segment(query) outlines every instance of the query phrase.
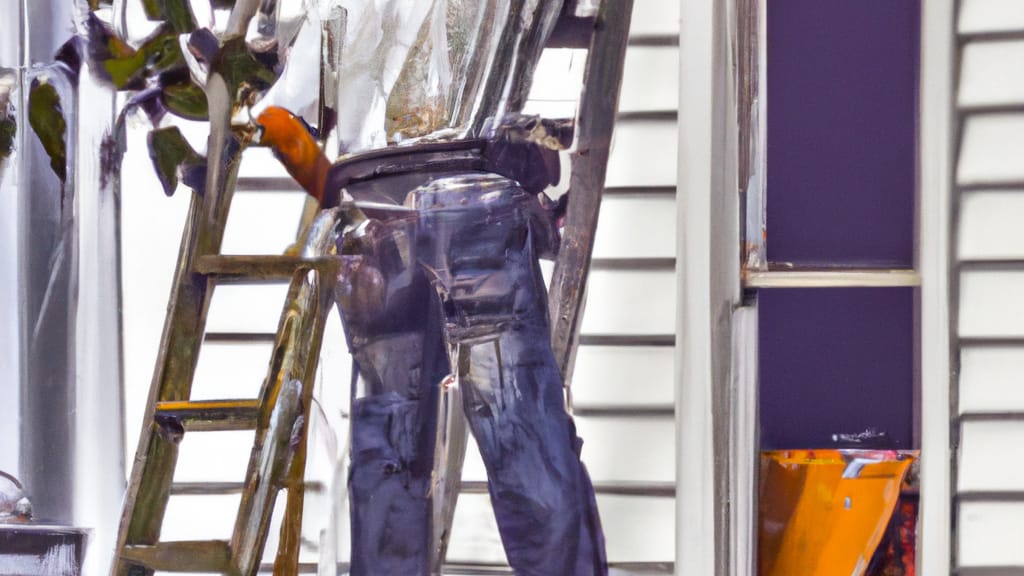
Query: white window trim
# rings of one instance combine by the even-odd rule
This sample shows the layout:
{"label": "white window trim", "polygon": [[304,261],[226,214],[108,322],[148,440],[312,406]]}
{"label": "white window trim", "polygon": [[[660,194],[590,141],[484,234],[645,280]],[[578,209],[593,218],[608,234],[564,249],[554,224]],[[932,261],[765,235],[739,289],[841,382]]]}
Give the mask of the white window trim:
{"label": "white window trim", "polygon": [[[730,363],[718,343],[731,337],[732,319],[723,306],[739,303],[738,220],[737,197],[724,191],[733,190],[736,156],[735,124],[725,114],[736,107],[731,89],[729,40],[736,35],[735,14],[722,3],[681,1],[680,66],[679,204],[678,263],[679,290],[677,320],[677,424],[676,573],[682,576],[755,573],[753,546],[739,546],[736,537],[745,533],[755,538],[756,518],[746,518],[749,526],[731,525],[722,512],[727,494],[716,493],[716,486],[726,485],[732,494],[756,474],[754,461],[730,455],[729,432],[734,426],[728,415],[716,411],[715,390],[730,390]],[[918,569],[921,574],[950,574],[951,540],[950,457],[950,326],[949,299],[951,122],[954,0],[921,1],[921,35],[917,270],[920,275],[920,348],[921,504],[918,525]],[[745,518],[734,513],[730,518],[739,525]],[[740,407],[746,398],[736,397],[732,404]],[[733,470],[721,463],[733,461]]]}
{"label": "white window trim", "polygon": [[677,474],[676,521],[676,575],[701,576],[732,574],[735,564],[729,552],[734,540],[730,495],[737,487],[735,476],[730,474],[732,394],[731,377],[733,312],[740,300],[739,200],[737,190],[737,107],[730,43],[735,40],[736,9],[721,2],[681,2],[679,135],[677,265],[678,287],[676,369]]}
{"label": "white window trim", "polygon": [[918,524],[918,569],[921,574],[949,574],[951,569],[950,392],[950,253],[951,165],[954,32],[954,0],[929,0],[921,2],[919,161],[919,212],[917,266],[921,276],[920,307],[920,355],[921,495]]}

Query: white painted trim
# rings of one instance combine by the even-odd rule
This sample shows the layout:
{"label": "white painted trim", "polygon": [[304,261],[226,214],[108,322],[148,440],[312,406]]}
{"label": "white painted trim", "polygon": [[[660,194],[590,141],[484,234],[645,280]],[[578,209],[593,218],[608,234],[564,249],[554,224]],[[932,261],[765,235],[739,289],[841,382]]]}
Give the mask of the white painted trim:
{"label": "white painted trim", "polygon": [[921,282],[920,274],[916,270],[880,269],[876,270],[777,270],[765,271],[747,270],[744,275],[744,286],[748,288],[817,288],[840,287],[887,287],[918,286]]}
{"label": "white painted trim", "polygon": [[733,558],[731,545],[735,537],[730,501],[734,479],[730,463],[731,420],[734,401],[731,378],[733,313],[740,298],[740,226],[737,161],[738,118],[734,66],[735,12],[722,2],[685,2],[681,2],[678,195],[677,200],[679,213],[677,259],[679,289],[676,325],[679,338],[676,350],[677,420],[676,574],[684,576],[707,576],[731,573]]}
{"label": "white painted trim", "polygon": [[921,276],[920,344],[921,348],[921,507],[919,523],[919,573],[929,575],[949,574],[951,554],[950,417],[950,245],[952,113],[953,35],[954,0],[929,0],[921,3],[921,49],[919,210],[920,216],[918,266]]}
{"label": "white painted trim", "polygon": [[757,574],[756,555],[757,547],[759,435],[758,384],[758,312],[755,306],[746,306],[737,309],[733,315],[732,375],[733,393],[730,423],[730,462],[732,475],[730,483],[731,513],[731,576],[753,576]]}
{"label": "white painted trim", "polygon": [[677,315],[676,384],[677,471],[676,524],[676,574],[682,576],[710,576],[715,573],[716,555],[714,540],[715,529],[714,464],[711,340],[711,295],[710,290],[712,151],[713,142],[715,9],[715,2],[688,2],[681,0],[679,125],[680,129],[677,197],[679,216],[677,244],[679,289]]}

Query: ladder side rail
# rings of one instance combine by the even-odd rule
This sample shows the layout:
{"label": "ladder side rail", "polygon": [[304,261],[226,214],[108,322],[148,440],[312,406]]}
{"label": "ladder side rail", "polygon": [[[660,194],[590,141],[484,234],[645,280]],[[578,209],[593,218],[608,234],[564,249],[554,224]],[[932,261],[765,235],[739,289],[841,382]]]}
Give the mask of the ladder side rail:
{"label": "ladder side rail", "polygon": [[[342,210],[323,210],[310,227],[302,255],[319,265],[302,265],[294,274],[280,322],[271,363],[260,394],[261,405],[255,438],[231,544],[233,563],[240,574],[255,574],[260,564],[278,491],[287,487],[289,496],[278,556],[286,558],[280,562],[297,564],[299,534],[291,535],[296,530],[300,530],[305,451],[312,392],[326,318],[333,303],[334,284],[338,271],[337,260],[325,259],[332,251]],[[278,409],[282,399],[286,405],[294,400],[298,409]],[[299,396],[295,397],[292,383],[298,381],[301,385]],[[294,429],[299,418],[303,418],[298,430]]]}
{"label": "ladder side rail", "polygon": [[[203,275],[193,271],[198,256],[219,252],[240,159],[240,148],[236,145],[227,159],[226,169],[221,172],[225,180],[220,191],[201,196],[194,192],[187,218],[170,298],[170,302],[137,450],[127,491],[126,502],[121,521],[118,551],[127,545],[155,544],[158,539],[167,503],[181,435],[178,431],[168,432],[155,424],[156,402],[184,400],[189,398],[212,290],[211,282]],[[127,568],[118,561],[115,565],[115,574],[126,574]]]}
{"label": "ladder side rail", "polygon": [[317,271],[312,286],[315,291],[314,297],[316,304],[308,337],[302,341],[308,343],[303,360],[305,367],[302,391],[303,418],[296,448],[286,482],[287,503],[280,531],[279,544],[274,566],[274,573],[283,576],[295,576],[298,571],[304,501],[304,477],[307,455],[310,418],[316,374],[319,362],[319,352],[322,346],[324,332],[329,312],[334,303],[334,287],[337,275],[336,270],[326,271]]}
{"label": "ladder side rail", "polygon": [[[193,193],[184,231],[165,324],[137,450],[126,494],[113,570],[114,575],[128,575],[132,563],[120,560],[121,552],[126,546],[157,544],[167,504],[182,431],[167,430],[155,424],[156,402],[188,400],[205,328],[206,316],[212,292],[212,282],[194,270],[199,257],[219,253],[241,158],[241,144],[228,130],[218,153],[212,154],[205,194]],[[215,141],[216,130],[211,130],[211,142]]]}
{"label": "ladder side rail", "polygon": [[632,10],[633,0],[602,0],[596,16],[587,59],[583,86],[576,125],[576,147],[571,157],[570,193],[563,236],[549,291],[550,314],[552,327],[552,347],[566,386],[570,384],[583,314],[587,282],[604,184],[620,90]]}

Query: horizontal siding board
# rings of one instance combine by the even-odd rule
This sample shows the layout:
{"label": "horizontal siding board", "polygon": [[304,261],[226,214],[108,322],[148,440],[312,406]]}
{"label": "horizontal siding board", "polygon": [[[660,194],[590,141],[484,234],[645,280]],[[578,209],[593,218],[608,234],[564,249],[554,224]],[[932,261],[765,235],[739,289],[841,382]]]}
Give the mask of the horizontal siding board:
{"label": "horizontal siding board", "polygon": [[1018,296],[1024,293],[1024,271],[972,271],[960,273],[960,292],[958,332],[961,337],[1017,337],[1024,336],[1024,300]]}
{"label": "horizontal siding board", "polygon": [[673,35],[678,36],[680,28],[680,7],[678,2],[674,2],[662,0],[634,0],[633,11],[630,24],[630,37]]}
{"label": "horizontal siding board", "polygon": [[601,405],[641,406],[672,403],[674,395],[674,347],[641,347],[581,346],[578,350],[572,385],[573,400],[576,406]]}
{"label": "horizontal siding board", "polygon": [[640,417],[602,417],[598,416],[584,417],[576,416],[577,433],[583,440],[582,458],[595,482],[672,482],[675,478],[674,423],[672,418],[655,419]]}
{"label": "horizontal siding board", "polygon": [[[578,435],[583,441],[582,458],[594,482],[674,482],[674,424],[672,418],[577,416],[575,420]],[[486,470],[475,443],[470,435],[462,477],[463,481],[481,482],[487,479]]]}
{"label": "horizontal siding board", "polygon": [[594,258],[662,258],[675,256],[676,222],[676,202],[674,196],[662,195],[610,195],[603,198],[597,231],[595,235]]}
{"label": "horizontal siding board", "polygon": [[987,347],[968,347],[961,348],[960,356],[959,409],[961,413],[978,412],[1024,411],[1024,347],[999,346]]}
{"label": "horizontal siding board", "polygon": [[619,112],[674,110],[678,108],[679,86],[679,48],[672,46],[630,46],[627,51],[625,60],[619,106]]}
{"label": "horizontal siding board", "polygon": [[1024,459],[1020,459],[1020,446],[1024,445],[1024,421],[971,421],[962,423],[958,483],[958,491],[1005,491],[1024,490]]}
{"label": "horizontal siding board", "polygon": [[961,0],[958,28],[959,33],[973,33],[1024,29],[1024,4],[1018,0]]}
{"label": "horizontal siding board", "polygon": [[610,187],[625,186],[670,186],[676,184],[678,148],[677,123],[662,121],[639,121],[620,124],[616,126],[607,171],[605,184]]}
{"label": "horizontal siding board", "polygon": [[966,120],[959,161],[957,167],[957,183],[961,185],[983,185],[1024,179],[1024,164],[1021,160],[1024,156],[1024,114],[993,114],[972,117]]}
{"label": "horizontal siding board", "polygon": [[1024,567],[1024,547],[1020,546],[1020,542],[1024,541],[1024,503],[973,502],[959,504],[957,542],[959,566],[963,567],[984,566],[1017,566]]}
{"label": "horizontal siding board", "polygon": [[676,288],[675,271],[625,271],[596,269],[591,271],[581,334],[673,334],[675,330]]}
{"label": "horizontal siding board", "polygon": [[971,43],[966,46],[963,51],[958,99],[961,106],[971,106],[1024,103],[1024,41],[1007,41],[1005,42]]}
{"label": "horizontal siding board", "polygon": [[1024,234],[1020,225],[1024,220],[1024,189],[1018,192],[995,191],[991,192],[980,191],[965,193],[961,196],[958,255],[962,259],[1024,259]]}

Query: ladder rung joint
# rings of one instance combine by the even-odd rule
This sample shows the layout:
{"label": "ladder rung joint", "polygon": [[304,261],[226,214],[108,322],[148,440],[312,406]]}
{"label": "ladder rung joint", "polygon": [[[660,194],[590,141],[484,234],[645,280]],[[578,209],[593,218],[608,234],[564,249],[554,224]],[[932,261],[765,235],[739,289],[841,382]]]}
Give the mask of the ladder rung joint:
{"label": "ladder rung joint", "polygon": [[187,401],[157,402],[155,422],[163,428],[171,427],[185,431],[255,430],[259,405],[259,400],[218,400],[214,401]]}
{"label": "ladder rung joint", "polygon": [[230,548],[228,542],[216,540],[208,541],[184,541],[162,542],[152,545],[128,545],[121,550],[121,558],[132,563],[141,564],[154,571],[186,572],[230,572]]}
{"label": "ladder rung joint", "polygon": [[199,257],[195,266],[198,273],[215,277],[219,281],[251,281],[255,282],[271,280],[291,280],[297,271],[304,269],[324,272],[332,270],[337,264],[337,259],[329,256],[308,258],[299,256],[257,255],[240,255],[234,256],[214,255]]}
{"label": "ladder rung joint", "polygon": [[[203,496],[215,496],[237,494],[243,493],[245,489],[245,482],[176,482],[171,485],[170,494],[176,496],[182,495]],[[326,492],[327,488],[323,482],[315,481],[304,481],[298,485],[304,492],[317,494]]]}

